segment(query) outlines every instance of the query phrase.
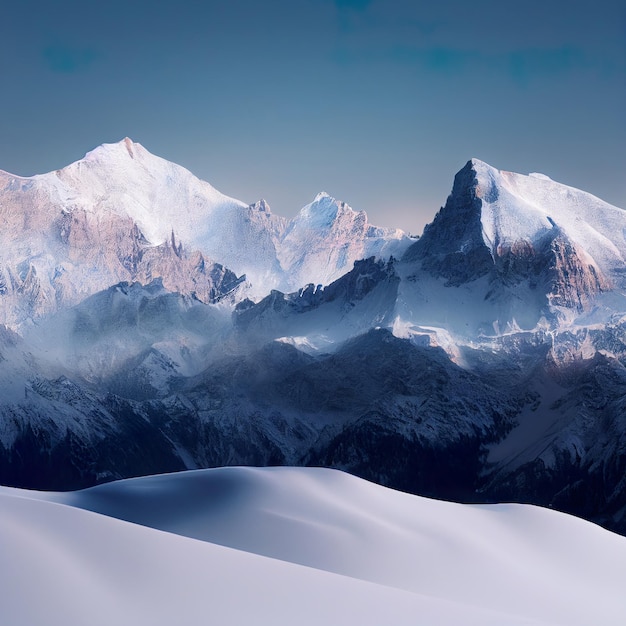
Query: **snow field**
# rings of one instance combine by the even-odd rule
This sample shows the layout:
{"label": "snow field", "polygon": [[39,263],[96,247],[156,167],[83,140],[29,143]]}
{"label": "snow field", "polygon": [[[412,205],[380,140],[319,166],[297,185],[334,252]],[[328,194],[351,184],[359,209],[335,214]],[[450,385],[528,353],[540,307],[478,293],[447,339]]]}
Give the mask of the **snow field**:
{"label": "snow field", "polygon": [[626,539],[584,521],[551,511],[523,505],[472,506],[434,501],[390,490],[334,470],[315,468],[224,468],[126,480],[72,493],[52,494],[0,488],[2,559],[0,563],[0,599],[7,624],[170,624],[174,622],[234,624],[554,624],[623,624],[626,617]]}

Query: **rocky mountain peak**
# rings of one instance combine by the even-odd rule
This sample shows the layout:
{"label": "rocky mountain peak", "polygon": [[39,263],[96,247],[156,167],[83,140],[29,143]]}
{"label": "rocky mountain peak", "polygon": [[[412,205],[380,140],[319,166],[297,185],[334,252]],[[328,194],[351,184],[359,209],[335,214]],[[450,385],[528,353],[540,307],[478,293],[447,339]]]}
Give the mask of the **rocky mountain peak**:
{"label": "rocky mountain peak", "polygon": [[526,176],[496,169],[477,159],[471,159],[456,175],[451,194],[432,222],[425,228],[423,236],[409,248],[403,260],[444,281],[447,287],[458,287],[485,278],[484,300],[494,303],[493,315],[506,324],[524,318],[524,328],[533,327],[542,316],[556,323],[563,309],[580,312],[589,308],[597,295],[610,289],[612,284],[620,280],[619,261],[626,246],[620,234],[626,226],[626,214],[584,192],[559,184],[544,176]]}
{"label": "rocky mountain peak", "polygon": [[271,209],[269,203],[265,199],[261,199],[254,203],[255,204],[250,205],[253,210],[267,214],[271,214]]}
{"label": "rocky mountain peak", "polygon": [[451,194],[432,222],[425,227],[422,237],[411,246],[403,259],[409,261],[421,260],[423,267],[433,275],[445,278],[452,285],[457,285],[477,278],[487,273],[494,264],[483,238],[482,215],[481,211],[485,192],[493,195],[492,191],[479,183],[479,172],[485,164],[473,158],[456,174]]}

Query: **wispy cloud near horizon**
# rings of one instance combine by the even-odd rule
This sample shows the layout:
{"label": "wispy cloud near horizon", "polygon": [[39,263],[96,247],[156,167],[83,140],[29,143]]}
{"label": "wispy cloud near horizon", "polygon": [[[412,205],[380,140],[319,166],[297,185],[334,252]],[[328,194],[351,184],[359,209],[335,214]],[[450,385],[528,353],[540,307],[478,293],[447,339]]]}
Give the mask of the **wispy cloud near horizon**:
{"label": "wispy cloud near horizon", "polygon": [[387,64],[397,66],[411,67],[444,77],[450,77],[479,72],[489,75],[499,75],[501,79],[507,79],[520,86],[525,86],[534,81],[546,78],[554,78],[578,72],[592,71],[607,77],[614,76],[623,69],[616,61],[605,57],[589,55],[583,48],[576,46],[542,47],[522,47],[495,52],[488,52],[477,49],[439,45],[426,46],[398,44],[386,46],[358,48],[358,46],[342,45],[335,53],[335,61],[341,65],[364,65]]}

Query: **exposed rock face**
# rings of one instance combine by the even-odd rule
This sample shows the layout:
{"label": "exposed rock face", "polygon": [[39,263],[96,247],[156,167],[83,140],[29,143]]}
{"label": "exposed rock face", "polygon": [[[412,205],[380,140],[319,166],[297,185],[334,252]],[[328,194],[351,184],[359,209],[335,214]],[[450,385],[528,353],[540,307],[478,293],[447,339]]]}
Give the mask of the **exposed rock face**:
{"label": "exposed rock face", "polygon": [[610,289],[611,285],[588,255],[571,241],[567,235],[558,228],[554,228],[535,244],[525,240],[517,241],[511,244],[500,244],[495,251],[491,282],[495,290],[498,284],[513,286],[525,282],[532,288],[545,295],[546,314],[550,306],[563,307],[581,312],[592,302],[595,296]]}
{"label": "exposed rock face", "polygon": [[4,285],[0,297],[0,322],[17,328],[76,303],[114,283],[138,281],[146,285],[156,278],[162,279],[164,286],[172,291],[191,295],[206,303],[215,302],[234,290],[246,277],[239,278],[231,271],[219,264],[207,259],[198,251],[189,253],[175,238],[175,233],[163,244],[155,246],[149,244],[137,226],[130,218],[92,213],[80,209],[61,213],[47,225],[47,230],[34,234],[28,231],[15,233],[16,241],[28,245],[26,257],[16,263],[12,249],[0,251],[0,258],[4,259],[2,276]]}
{"label": "exposed rock face", "polygon": [[471,160],[455,177],[452,192],[448,198],[446,204],[437,214],[431,224],[427,225],[422,236],[407,251],[403,259],[408,262],[420,260],[424,269],[435,276],[445,278],[449,285],[456,286],[476,279],[490,272],[493,267],[493,261],[482,236],[481,210],[482,201],[478,191],[477,175]]}
{"label": "exposed rock face", "polygon": [[[364,332],[373,325],[387,325],[391,320],[400,279],[395,272],[393,259],[386,262],[371,257],[355,263],[351,271],[324,288],[310,284],[294,293],[286,294],[275,290],[257,304],[245,300],[237,305],[233,318],[236,330],[240,333],[258,340],[268,341],[289,334],[290,327],[304,324],[308,333],[317,333],[329,337],[349,336],[359,329]],[[347,331],[343,328],[347,322],[351,328]]]}
{"label": "exposed rock face", "polygon": [[[601,337],[582,333],[585,337],[559,336],[555,338],[555,345],[544,362],[538,362],[532,375],[527,371],[526,388],[535,392],[534,400],[518,417],[519,425],[489,454],[478,493],[494,501],[511,499],[543,505],[591,519],[609,528],[626,534],[626,424],[624,420],[624,395],[626,391],[626,370],[618,358],[595,352],[593,346]],[[529,437],[528,432],[535,432],[534,437]]]}
{"label": "exposed rock face", "polygon": [[[519,215],[529,202],[503,173],[473,159],[456,175],[452,192],[445,205],[426,228],[423,235],[403,256],[403,262],[417,264],[420,269],[435,277],[444,279],[447,287],[461,287],[485,277],[488,285],[484,299],[498,303],[499,325],[513,321],[515,313],[520,314],[519,297],[535,303],[536,313],[528,318],[527,326],[531,327],[542,317],[556,323],[555,310],[560,307],[581,312],[589,307],[597,295],[610,289],[612,282],[588,252],[569,234],[568,229],[560,226],[547,214],[551,206],[545,206],[529,227]],[[612,263],[605,263],[605,271],[611,271]],[[515,193],[505,187],[508,183]]]}
{"label": "exposed rock face", "polygon": [[594,296],[611,288],[610,282],[602,273],[584,251],[574,244],[563,234],[559,234],[550,241],[549,250],[549,257],[546,261],[548,282],[550,286],[548,293],[550,304],[583,311],[593,300]]}

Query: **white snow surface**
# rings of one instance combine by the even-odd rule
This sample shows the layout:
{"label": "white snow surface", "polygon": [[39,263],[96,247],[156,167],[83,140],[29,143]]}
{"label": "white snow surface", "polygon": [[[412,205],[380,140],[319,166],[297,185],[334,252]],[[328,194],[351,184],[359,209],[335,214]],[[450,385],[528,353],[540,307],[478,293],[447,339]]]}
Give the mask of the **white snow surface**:
{"label": "white snow surface", "polygon": [[237,207],[244,209],[246,204],[222,194],[209,184],[196,178],[193,174],[184,168],[152,154],[139,144],[126,138],[119,143],[102,145],[88,153],[84,158],[60,170],[35,177],[58,191],[60,201],[65,205],[89,207],[94,211],[114,212],[134,219],[147,239],[155,245],[162,243],[170,237],[172,230],[176,232],[177,238],[193,245],[208,233],[210,214]]}
{"label": "white snow surface", "polygon": [[558,226],[581,249],[588,253],[599,268],[610,276],[613,270],[623,264],[626,257],[626,211],[609,204],[586,192],[554,181],[548,177],[536,173],[525,175],[499,170],[477,159],[471,159],[478,181],[477,195],[482,199],[482,215],[483,239],[494,255],[498,246],[523,241],[534,243],[550,230]]}
{"label": "white snow surface", "polygon": [[3,624],[126,625],[187,623],[244,624],[425,624],[434,625],[581,624],[623,624],[626,618],[626,539],[580,519],[528,505],[473,506],[442,502],[396,492],[334,470],[315,468],[221,468],[126,480],[64,495],[0,487],[0,598]]}

